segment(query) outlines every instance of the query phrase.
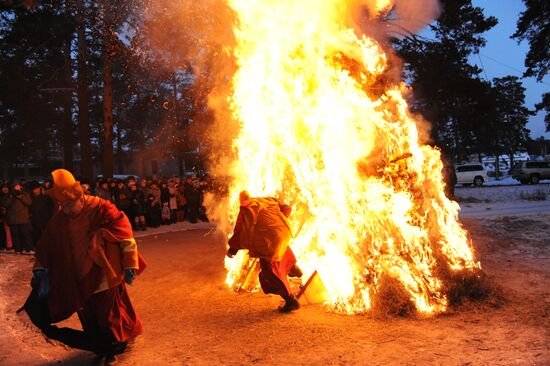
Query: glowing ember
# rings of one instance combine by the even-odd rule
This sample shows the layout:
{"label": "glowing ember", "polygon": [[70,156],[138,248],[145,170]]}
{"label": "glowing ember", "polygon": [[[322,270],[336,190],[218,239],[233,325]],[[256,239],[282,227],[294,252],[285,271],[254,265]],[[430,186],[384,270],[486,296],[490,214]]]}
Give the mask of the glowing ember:
{"label": "glowing ember", "polygon": [[[246,188],[253,196],[275,196],[293,206],[292,222],[295,237],[291,243],[306,278],[317,269],[329,293],[328,307],[348,314],[371,309],[384,278],[392,278],[402,285],[420,313],[436,313],[446,309],[447,300],[442,290],[442,281],[435,275],[443,271],[473,270],[478,268],[469,239],[457,220],[459,205],[445,198],[440,151],[419,143],[417,126],[402,96],[403,86],[384,87],[383,76],[389,64],[383,50],[375,40],[361,36],[345,24],[349,10],[345,0],[227,0],[239,19],[234,30],[237,42],[234,52],[239,66],[233,80],[233,93],[230,100],[234,118],[242,124],[240,134],[234,142],[236,159],[231,172],[235,179],[230,190],[231,208],[230,218],[234,221],[238,210],[238,193]],[[226,261],[228,285],[239,288],[251,263],[245,253],[241,253],[234,259]],[[381,11],[391,5],[391,1],[371,1],[370,7]]]}

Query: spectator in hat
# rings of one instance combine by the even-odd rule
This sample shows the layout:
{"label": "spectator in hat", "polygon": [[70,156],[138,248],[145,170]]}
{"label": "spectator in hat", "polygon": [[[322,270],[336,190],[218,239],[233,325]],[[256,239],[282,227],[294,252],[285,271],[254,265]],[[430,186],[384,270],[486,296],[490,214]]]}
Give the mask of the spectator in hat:
{"label": "spectator in hat", "polygon": [[31,183],[29,187],[31,190],[31,200],[32,200],[30,208],[32,232],[33,245],[35,248],[41,236],[43,231],[50,219],[54,215],[55,204],[52,198],[43,194],[43,189],[36,181]]}
{"label": "spectator in hat", "polygon": [[138,189],[138,188],[134,183],[128,187],[130,187],[130,209],[132,221],[135,230],[146,230],[145,209],[146,204],[144,195],[142,190]]}
{"label": "spectator in hat", "polygon": [[112,197],[108,182],[106,181],[100,181],[99,186],[96,191],[96,196],[105,200],[111,201],[112,203]]}
{"label": "spectator in hat", "polygon": [[131,202],[130,201],[130,192],[126,187],[123,181],[118,181],[116,189],[116,196],[115,200],[117,208],[126,214],[131,219],[130,206]]}
{"label": "spectator in hat", "polygon": [[2,184],[0,192],[0,251],[4,251],[8,249],[8,233],[9,229],[6,218],[6,208],[2,205],[5,196],[9,195],[9,186],[6,184]]}
{"label": "spectator in hat", "polygon": [[169,183],[168,184],[169,198],[170,218],[171,223],[176,223],[177,221],[177,213],[178,209],[177,196],[177,189],[173,179],[170,179]]}
{"label": "spectator in hat", "polygon": [[184,193],[185,199],[187,206],[188,218],[190,223],[197,223],[198,218],[199,214],[200,202],[200,191],[199,182],[197,181],[195,176],[187,178],[184,188]]}
{"label": "spectator in hat", "polygon": [[2,206],[6,208],[6,218],[9,226],[13,241],[13,246],[16,253],[20,253],[24,252],[29,253],[33,250],[32,229],[30,218],[30,208],[32,201],[30,195],[23,190],[21,184],[15,183],[11,192],[11,194],[5,196]]}

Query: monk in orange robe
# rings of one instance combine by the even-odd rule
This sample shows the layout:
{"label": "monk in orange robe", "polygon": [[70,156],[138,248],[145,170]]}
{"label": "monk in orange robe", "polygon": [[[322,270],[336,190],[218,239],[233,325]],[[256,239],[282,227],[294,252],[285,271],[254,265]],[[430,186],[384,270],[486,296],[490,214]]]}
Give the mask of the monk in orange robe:
{"label": "monk in orange robe", "polygon": [[[58,201],[60,209],[50,221],[39,241],[33,273],[33,291],[24,307],[31,319],[48,337],[60,340],[72,346],[93,351],[105,359],[105,365],[116,360],[116,355],[125,351],[128,342],[143,332],[142,324],[130,300],[126,288],[145,267],[138,250],[128,218],[111,203],[98,197],[84,195],[81,186],[67,170],[59,169],[52,172],[54,186],[48,193]],[[58,327],[51,325],[68,318],[76,311],[83,327],[83,332]]]}
{"label": "monk in orange robe", "polygon": [[[275,198],[253,198],[244,190],[240,195],[240,210],[236,222],[233,235],[228,242],[229,248],[226,255],[232,258],[240,249],[248,249],[250,258],[259,258],[261,271],[259,277],[261,287],[265,294],[271,293],[281,296],[285,301],[284,305],[279,307],[279,312],[286,313],[299,309],[300,305],[290,288],[288,277],[302,277],[302,272],[298,266],[296,258],[288,243],[291,236],[290,227],[286,219],[291,215],[291,206],[284,204],[277,204]],[[276,208],[276,213],[265,217],[259,213],[263,209],[254,208],[246,210],[256,205],[258,201],[272,207]],[[250,233],[257,229],[259,235]]]}

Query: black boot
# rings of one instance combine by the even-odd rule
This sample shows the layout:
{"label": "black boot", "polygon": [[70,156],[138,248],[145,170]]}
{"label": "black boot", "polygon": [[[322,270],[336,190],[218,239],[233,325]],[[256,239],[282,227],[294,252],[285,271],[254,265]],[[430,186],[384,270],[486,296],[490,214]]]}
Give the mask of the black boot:
{"label": "black boot", "polygon": [[285,303],[284,306],[279,306],[279,311],[282,313],[288,313],[292,311],[296,310],[300,308],[300,305],[298,301],[294,295],[291,295],[289,298],[285,299]]}

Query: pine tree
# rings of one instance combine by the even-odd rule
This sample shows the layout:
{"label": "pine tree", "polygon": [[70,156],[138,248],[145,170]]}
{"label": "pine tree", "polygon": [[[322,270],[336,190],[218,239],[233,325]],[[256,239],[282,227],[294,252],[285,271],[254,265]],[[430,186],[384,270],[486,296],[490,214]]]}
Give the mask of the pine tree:
{"label": "pine tree", "polygon": [[496,78],[492,81],[495,92],[495,102],[497,114],[497,119],[494,128],[497,133],[496,144],[504,151],[508,153],[513,165],[513,157],[514,153],[524,146],[529,137],[529,131],[526,127],[529,117],[532,113],[529,109],[525,107],[525,90],[519,78],[514,76],[508,76],[500,78]]}
{"label": "pine tree", "polygon": [[[527,40],[529,44],[529,50],[526,56],[525,65],[527,68],[524,77],[535,76],[539,82],[548,74],[550,68],[550,3],[545,0],[523,0],[527,9],[521,14],[517,24],[517,29],[512,38],[516,38],[519,41]],[[545,93],[542,98],[542,101],[536,105],[537,110],[544,110],[546,114],[545,118],[546,130],[550,132],[550,93]]]}
{"label": "pine tree", "polygon": [[440,18],[430,27],[435,38],[434,40],[413,36],[407,37],[397,42],[398,53],[405,61],[405,75],[412,87],[414,94],[413,110],[422,114],[432,125],[432,137],[435,144],[441,147],[445,153],[459,160],[465,159],[470,153],[479,152],[489,136],[484,126],[492,117],[492,111],[486,107],[491,106],[490,85],[478,77],[481,70],[468,62],[468,57],[478,52],[485,42],[481,34],[492,28],[497,22],[496,18],[484,16],[481,8],[473,7],[470,0],[444,0],[442,4],[442,12]]}

